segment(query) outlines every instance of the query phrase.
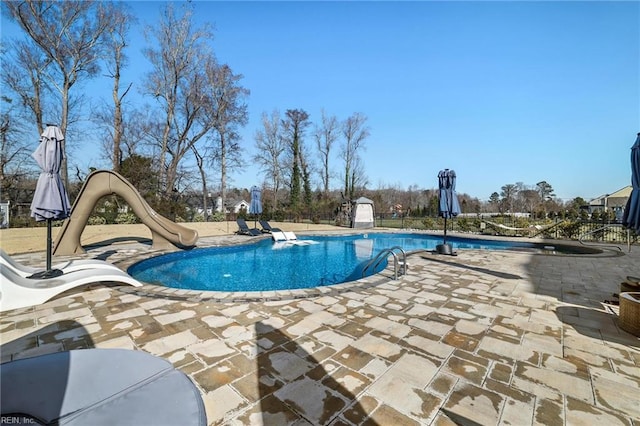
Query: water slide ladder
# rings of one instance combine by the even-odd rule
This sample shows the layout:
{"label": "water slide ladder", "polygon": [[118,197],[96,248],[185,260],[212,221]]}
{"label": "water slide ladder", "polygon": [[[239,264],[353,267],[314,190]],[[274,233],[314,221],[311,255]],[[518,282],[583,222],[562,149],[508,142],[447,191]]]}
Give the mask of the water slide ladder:
{"label": "water slide ladder", "polygon": [[[362,277],[364,278],[369,270],[375,271],[378,266],[390,256],[393,256],[394,260],[394,279],[397,280],[399,274],[402,275],[407,274],[408,266],[406,259],[406,252],[399,246],[395,246],[393,247],[381,250],[379,253],[366,264],[362,271]],[[397,255],[401,255],[401,259],[399,260]]]}

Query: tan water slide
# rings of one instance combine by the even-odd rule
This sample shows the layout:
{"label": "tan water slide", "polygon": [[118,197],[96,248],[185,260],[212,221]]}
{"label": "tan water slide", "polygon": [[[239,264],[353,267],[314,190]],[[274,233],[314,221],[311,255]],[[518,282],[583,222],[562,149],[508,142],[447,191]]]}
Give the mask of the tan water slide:
{"label": "tan water slide", "polygon": [[153,248],[169,248],[174,245],[180,248],[189,248],[195,246],[198,238],[197,231],[181,226],[158,214],[152,209],[133,185],[118,173],[106,170],[98,170],[93,172],[88,176],[73,205],[70,217],[65,220],[56,238],[53,251],[53,255],[67,255],[85,252],[80,240],[81,235],[98,200],[105,196],[114,194],[122,197],[140,219],[152,232]]}

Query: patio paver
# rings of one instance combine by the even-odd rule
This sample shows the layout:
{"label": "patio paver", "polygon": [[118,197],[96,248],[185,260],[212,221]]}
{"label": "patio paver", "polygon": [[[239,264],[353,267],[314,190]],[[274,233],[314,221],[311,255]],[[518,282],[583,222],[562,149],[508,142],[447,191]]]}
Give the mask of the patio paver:
{"label": "patio paver", "polygon": [[[627,275],[639,274],[640,248],[635,247],[623,256],[551,256],[505,251],[461,250],[457,258],[424,253],[411,255],[409,274],[393,280],[389,271],[360,281],[323,289],[252,294],[192,292],[146,285],[141,288],[97,285],[83,291],[74,291],[42,305],[3,313],[0,320],[1,362],[50,352],[93,347],[119,347],[146,351],[167,359],[191,377],[202,393],[210,424],[336,425],[371,424],[434,425],[463,424],[571,425],[575,424],[640,425],[640,339],[619,329],[616,306],[604,305]],[[130,244],[93,249],[84,257],[95,257],[108,252],[108,259],[124,268],[136,259],[153,254],[146,245]],[[205,242],[214,245],[241,241],[233,236],[208,238]],[[35,254],[16,260],[40,260]]]}

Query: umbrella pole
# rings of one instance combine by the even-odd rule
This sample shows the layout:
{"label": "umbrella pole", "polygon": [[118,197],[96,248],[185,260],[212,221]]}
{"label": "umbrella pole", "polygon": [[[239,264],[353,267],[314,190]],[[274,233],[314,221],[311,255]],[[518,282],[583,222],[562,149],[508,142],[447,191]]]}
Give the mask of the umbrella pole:
{"label": "umbrella pole", "polygon": [[443,244],[446,244],[447,225],[447,218],[445,215],[444,220],[444,231]]}
{"label": "umbrella pole", "polygon": [[52,221],[49,217],[47,220],[47,236],[46,259],[46,271],[50,271],[52,268]]}
{"label": "umbrella pole", "polygon": [[46,269],[43,271],[39,271],[27,277],[27,278],[32,279],[45,279],[54,278],[59,276],[63,274],[63,271],[60,269],[52,269],[52,229],[52,219],[48,218],[47,221],[47,231],[46,264]]}
{"label": "umbrella pole", "polygon": [[444,232],[443,243],[436,246],[436,253],[441,254],[445,254],[455,256],[457,255],[457,253],[453,251],[451,246],[446,242],[446,231],[447,233],[446,224],[447,218],[445,215],[444,220]]}

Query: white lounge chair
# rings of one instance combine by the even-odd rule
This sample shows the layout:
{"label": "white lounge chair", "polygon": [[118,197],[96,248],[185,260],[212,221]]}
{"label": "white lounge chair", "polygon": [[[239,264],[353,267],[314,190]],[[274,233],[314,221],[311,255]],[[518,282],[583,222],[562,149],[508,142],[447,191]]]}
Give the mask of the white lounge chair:
{"label": "white lounge chair", "polygon": [[277,242],[288,241],[297,241],[297,237],[294,232],[290,231],[272,231],[271,234],[273,241]]}
{"label": "white lounge chair", "polygon": [[[52,269],[57,269],[65,273],[86,269],[103,269],[116,270],[121,271],[118,267],[110,263],[101,260],[93,259],[73,260],[57,264],[52,266]],[[0,265],[10,269],[20,276],[27,277],[39,272],[45,271],[43,270],[45,269],[32,267],[21,264],[16,261],[3,250],[0,248]]]}
{"label": "white lounge chair", "polygon": [[272,238],[274,242],[273,248],[277,249],[285,247],[289,247],[295,245],[306,245],[317,244],[317,242],[310,240],[299,240],[293,231],[284,231],[280,232],[276,231],[272,233]]}
{"label": "white lounge chair", "polygon": [[20,275],[8,267],[1,267],[2,278],[0,285],[0,312],[42,304],[53,297],[71,289],[88,284],[102,282],[116,282],[139,287],[143,285],[126,273],[118,269],[95,268],[72,271],[54,278],[44,279],[31,279]]}
{"label": "white lounge chair", "polygon": [[287,237],[285,236],[284,232],[280,231],[273,231],[271,234],[272,238],[274,242],[282,242],[287,241]]}
{"label": "white lounge chair", "polygon": [[287,241],[297,241],[297,237],[294,232],[290,231],[284,231],[283,233]]}

